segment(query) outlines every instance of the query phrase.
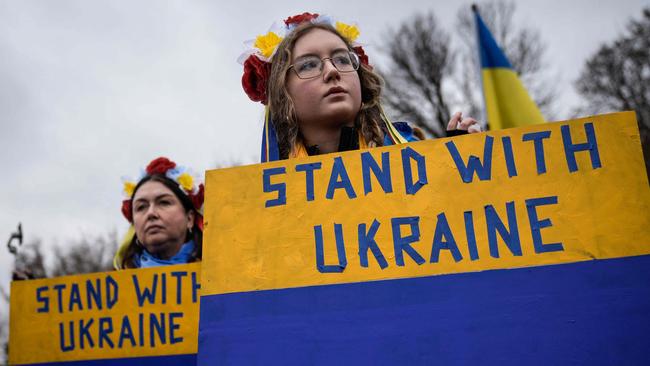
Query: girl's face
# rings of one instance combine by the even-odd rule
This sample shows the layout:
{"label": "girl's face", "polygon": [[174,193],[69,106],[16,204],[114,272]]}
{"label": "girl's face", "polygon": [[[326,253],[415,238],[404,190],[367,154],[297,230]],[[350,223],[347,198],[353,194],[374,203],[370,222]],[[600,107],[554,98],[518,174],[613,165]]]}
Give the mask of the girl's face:
{"label": "girl's face", "polygon": [[191,210],[187,212],[178,198],[171,190],[161,183],[156,181],[150,181],[145,183],[138,189],[133,198],[133,216],[136,235],[148,252],[162,259],[168,259],[177,253],[185,241],[187,232],[193,225],[194,214]]}
{"label": "girl's face", "polygon": [[[308,79],[300,79],[292,68],[287,76],[287,90],[293,102],[299,126],[322,127],[339,127],[345,125],[352,125],[361,106],[361,91],[359,75],[356,71],[350,72],[339,72],[334,66],[331,60],[327,59],[323,61],[322,75]],[[329,58],[348,51],[347,45],[335,34],[326,30],[315,28],[307,33],[297,40],[292,51],[292,65],[308,56],[315,56],[320,59]]]}

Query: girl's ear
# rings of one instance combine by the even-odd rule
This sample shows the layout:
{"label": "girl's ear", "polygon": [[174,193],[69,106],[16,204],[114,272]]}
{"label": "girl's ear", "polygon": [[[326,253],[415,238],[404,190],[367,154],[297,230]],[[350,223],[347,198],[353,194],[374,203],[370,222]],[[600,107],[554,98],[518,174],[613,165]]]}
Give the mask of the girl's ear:
{"label": "girl's ear", "polygon": [[191,210],[187,213],[188,217],[188,225],[187,229],[190,230],[193,228],[195,219],[195,214],[194,210]]}

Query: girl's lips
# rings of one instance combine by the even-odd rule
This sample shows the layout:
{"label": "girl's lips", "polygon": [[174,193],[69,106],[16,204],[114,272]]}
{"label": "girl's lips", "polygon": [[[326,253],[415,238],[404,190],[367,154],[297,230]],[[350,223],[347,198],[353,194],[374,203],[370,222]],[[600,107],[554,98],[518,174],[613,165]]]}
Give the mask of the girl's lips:
{"label": "girl's lips", "polygon": [[343,93],[347,93],[347,92],[344,88],[340,87],[336,86],[338,87],[333,87],[329,89],[325,96],[326,97],[333,94]]}

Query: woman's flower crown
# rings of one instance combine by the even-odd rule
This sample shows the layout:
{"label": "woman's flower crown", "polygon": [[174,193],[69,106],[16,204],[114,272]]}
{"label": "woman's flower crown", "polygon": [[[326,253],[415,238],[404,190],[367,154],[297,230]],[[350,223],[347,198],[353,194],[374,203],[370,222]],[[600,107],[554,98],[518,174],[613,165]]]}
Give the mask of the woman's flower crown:
{"label": "woman's flower crown", "polygon": [[267,83],[270,73],[272,60],[280,43],[289,34],[299,25],[306,22],[317,24],[328,24],[335,28],[347,41],[351,43],[361,62],[369,67],[368,59],[361,45],[356,41],[360,34],[358,27],[354,24],[350,24],[335,20],[329,16],[305,12],[305,13],[289,17],[282,24],[274,23],[266,34],[257,36],[254,40],[244,42],[249,48],[238,58],[238,62],[244,65],[244,73],[242,77],[242,87],[251,100],[267,104]]}
{"label": "woman's flower crown", "polygon": [[158,175],[164,176],[177,183],[181,191],[189,197],[197,213],[201,214],[204,198],[204,186],[201,182],[197,185],[198,181],[187,167],[177,166],[174,162],[165,157],[160,157],[150,162],[136,181],[123,177],[123,192],[126,198],[122,202],[122,213],[127,220],[131,223],[133,222],[132,211],[132,200],[135,188],[140,181],[147,176]]}

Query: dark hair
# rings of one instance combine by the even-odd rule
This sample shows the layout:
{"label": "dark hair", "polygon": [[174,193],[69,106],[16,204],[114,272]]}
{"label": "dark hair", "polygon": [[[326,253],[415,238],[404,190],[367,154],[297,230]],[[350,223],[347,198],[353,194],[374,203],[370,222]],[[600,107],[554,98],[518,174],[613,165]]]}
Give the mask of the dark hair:
{"label": "dark hair", "polygon": [[[133,210],[133,198],[140,187],[144,184],[151,181],[160,183],[172,191],[182,204],[186,212],[195,211],[195,214],[198,214],[195,209],[193,204],[189,196],[182,192],[182,191],[177,183],[163,175],[157,174],[145,176],[135,187],[131,199],[131,207]],[[137,244],[136,240],[136,235],[134,235],[127,248],[121,264],[121,268],[136,268],[134,261],[135,256],[140,254],[143,250],[142,246]],[[187,233],[195,243],[195,249],[192,255],[190,262],[199,261],[202,257],[202,232],[195,222],[192,231]]]}

